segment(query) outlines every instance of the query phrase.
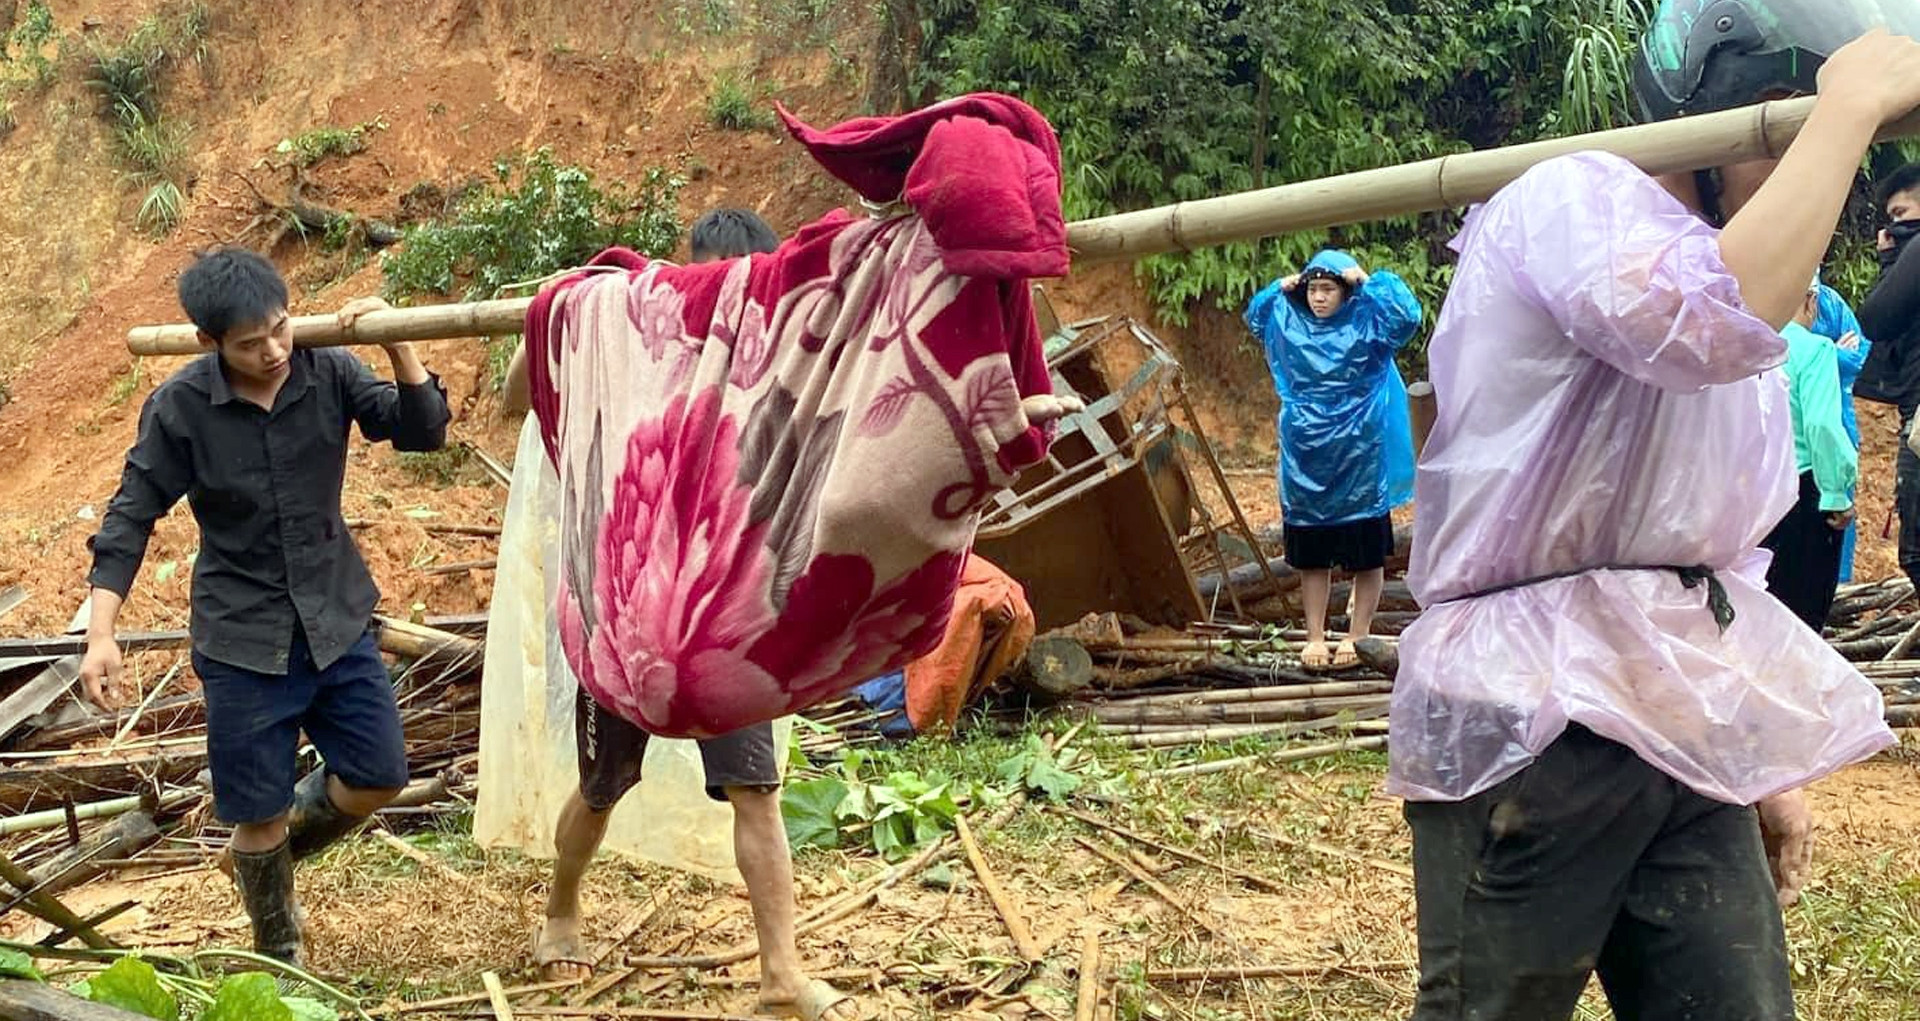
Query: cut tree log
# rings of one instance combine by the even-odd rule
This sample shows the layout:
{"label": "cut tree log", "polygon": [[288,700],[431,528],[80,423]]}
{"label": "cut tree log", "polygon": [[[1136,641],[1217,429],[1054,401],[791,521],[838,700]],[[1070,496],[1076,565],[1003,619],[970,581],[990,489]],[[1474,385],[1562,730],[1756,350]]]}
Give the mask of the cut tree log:
{"label": "cut tree log", "polygon": [[101,862],[128,858],[158,840],[161,834],[152,816],[143,811],[134,811],[121,816],[98,830],[81,843],[32,871],[36,889],[41,893],[56,894],[85,882],[109,870]]}
{"label": "cut tree log", "polygon": [[1355,650],[1361,661],[1365,666],[1382,674],[1391,679],[1396,678],[1399,662],[1397,643],[1389,642],[1379,638],[1370,637],[1355,642]]}
{"label": "cut tree log", "polygon": [[1055,698],[1064,698],[1088,687],[1095,680],[1091,656],[1081,643],[1063,635],[1049,634],[1036,637],[1024,657],[1023,666],[1016,676],[1016,684]]}

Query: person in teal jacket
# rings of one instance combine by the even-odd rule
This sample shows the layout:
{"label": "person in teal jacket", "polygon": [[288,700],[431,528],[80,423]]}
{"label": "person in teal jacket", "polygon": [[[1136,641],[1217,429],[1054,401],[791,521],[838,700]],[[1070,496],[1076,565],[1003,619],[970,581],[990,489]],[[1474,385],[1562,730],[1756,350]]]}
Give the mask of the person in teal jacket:
{"label": "person in teal jacket", "polygon": [[1785,371],[1789,388],[1797,469],[1800,473],[1800,499],[1762,543],[1774,556],[1767,573],[1768,589],[1817,633],[1824,627],[1838,582],[1843,534],[1854,517],[1853,494],[1857,480],[1858,451],[1844,427],[1844,392],[1840,383],[1839,346],[1809,329],[1818,312],[1821,286],[1816,277],[1809,285],[1801,311],[1781,330],[1789,345]]}
{"label": "person in teal jacket", "polygon": [[[1843,424],[1856,452],[1861,446],[1861,437],[1852,396],[1854,384],[1861,373],[1872,347],[1871,340],[1864,335],[1852,309],[1834,288],[1822,283],[1819,291],[1817,313],[1810,327],[1811,332],[1830,340],[1837,345],[1839,383],[1842,393]],[[1849,521],[1842,540],[1838,581],[1843,584],[1851,581],[1857,537],[1858,521]]]}
{"label": "person in teal jacket", "polygon": [[[1402,278],[1387,270],[1368,273],[1347,253],[1328,249],[1317,254],[1300,273],[1273,282],[1255,296],[1244,314],[1248,327],[1261,339],[1280,399],[1278,475],[1287,563],[1301,573],[1308,640],[1301,657],[1308,669],[1345,668],[1358,662],[1353,642],[1368,635],[1383,585],[1385,561],[1394,547],[1390,511],[1411,501],[1415,464],[1405,385],[1394,362],[1395,353],[1413,337],[1422,319],[1422,308]],[[1325,636],[1332,569],[1338,567],[1355,577],[1347,637],[1330,653]]]}

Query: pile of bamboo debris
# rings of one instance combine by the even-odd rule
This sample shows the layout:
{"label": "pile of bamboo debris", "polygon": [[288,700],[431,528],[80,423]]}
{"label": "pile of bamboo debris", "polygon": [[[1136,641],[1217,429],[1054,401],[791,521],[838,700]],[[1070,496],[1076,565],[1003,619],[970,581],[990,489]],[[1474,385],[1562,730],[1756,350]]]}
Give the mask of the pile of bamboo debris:
{"label": "pile of bamboo debris", "polygon": [[[1305,633],[1269,625],[1206,625],[1178,633],[1112,614],[1097,614],[1036,639],[1019,676],[1020,683],[1040,700],[1091,719],[1096,732],[1125,747],[1162,749],[1255,737],[1288,737],[1312,734],[1359,735],[1357,740],[1287,750],[1263,758],[1268,761],[1385,745],[1387,709],[1399,660],[1391,639],[1360,642],[1361,665],[1339,671],[1307,672],[1298,659]],[[1887,721],[1895,727],[1920,727],[1920,609],[1914,605],[1912,584],[1903,579],[1845,586],[1837,596],[1826,638],[1884,692]],[[1375,632],[1395,636],[1419,615],[1404,582],[1388,581]],[[1331,605],[1341,606],[1347,598],[1345,586],[1336,586]],[[1284,600],[1287,593],[1253,593],[1269,602]],[[1330,626],[1336,632],[1345,627],[1345,618],[1336,614]]]}
{"label": "pile of bamboo debris", "polygon": [[[106,873],[206,867],[225,843],[225,831],[214,823],[206,774],[205,704],[197,688],[177,683],[188,640],[184,631],[123,634],[122,647],[129,653],[176,649],[174,667],[138,696],[138,704],[113,712],[95,711],[77,699],[77,670],[85,639],[78,636],[0,640],[0,757],[0,876],[10,888],[0,914],[18,906],[55,927],[42,944],[52,947],[75,937],[96,948],[110,946],[97,927],[134,905],[130,900],[83,919],[60,904],[57,894]],[[464,798],[477,763],[483,642],[460,633],[484,628],[483,616],[438,619],[433,626],[381,618],[378,629],[379,646],[395,658],[394,678],[414,780],[383,816],[434,812]]]}

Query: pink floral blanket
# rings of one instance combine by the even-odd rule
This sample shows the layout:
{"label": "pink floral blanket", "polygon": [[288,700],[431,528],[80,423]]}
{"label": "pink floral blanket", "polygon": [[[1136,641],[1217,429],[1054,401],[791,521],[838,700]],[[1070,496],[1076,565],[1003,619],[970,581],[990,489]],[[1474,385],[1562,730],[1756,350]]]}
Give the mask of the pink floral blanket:
{"label": "pink floral blanket", "polygon": [[982,94],[896,118],[860,120],[822,133],[788,118],[789,129],[837,176],[876,201],[904,197],[912,211],[881,218],[833,214],[800,230],[774,254],[682,267],[615,249],[543,292],[528,316],[526,335],[535,410],[560,482],[561,575],[555,609],[568,662],[597,701],[658,735],[709,737],[798,710],[918,657],[939,642],[981,507],[1045,451],[1051,430],[1028,419],[1021,400],[1051,392],[1025,279],[1067,271],[1056,141],[1047,123],[1017,99]]}

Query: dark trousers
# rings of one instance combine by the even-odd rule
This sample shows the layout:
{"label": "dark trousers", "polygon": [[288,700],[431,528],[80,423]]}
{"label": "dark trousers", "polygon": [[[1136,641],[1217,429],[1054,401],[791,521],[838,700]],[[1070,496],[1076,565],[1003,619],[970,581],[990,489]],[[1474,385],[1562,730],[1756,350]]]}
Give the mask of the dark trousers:
{"label": "dark trousers", "polygon": [[1920,458],[1907,448],[1905,439],[1914,419],[1914,409],[1902,409],[1901,441],[1896,462],[1896,480],[1895,507],[1899,521],[1898,538],[1898,554],[1901,568],[1920,589]]}
{"label": "dark trousers", "polygon": [[1793,507],[1761,544],[1774,554],[1766,576],[1769,591],[1817,633],[1824,629],[1837,587],[1845,531],[1832,528],[1819,506],[1821,497],[1811,472],[1800,475],[1799,496]]}
{"label": "dark trousers", "polygon": [[1570,1017],[1591,975],[1597,972],[1617,1019],[1630,1021],[1792,1021],[1793,1007],[1783,925],[1754,809],[1705,799],[1642,761],[1631,750],[1574,725],[1521,773],[1465,802],[1409,802],[1404,812],[1413,832],[1421,976],[1414,1021],[1556,1021]]}

